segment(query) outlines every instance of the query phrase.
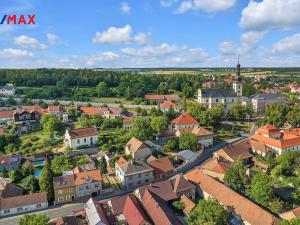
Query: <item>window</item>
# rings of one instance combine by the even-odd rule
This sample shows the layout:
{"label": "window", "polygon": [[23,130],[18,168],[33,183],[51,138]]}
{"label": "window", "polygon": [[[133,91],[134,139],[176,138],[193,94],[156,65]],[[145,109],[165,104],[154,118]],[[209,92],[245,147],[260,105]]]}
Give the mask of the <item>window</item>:
{"label": "window", "polygon": [[149,172],[145,173],[145,176],[148,176],[149,174]]}
{"label": "window", "polygon": [[4,214],[7,214],[11,212],[9,211],[11,210],[7,209],[5,211],[4,209]]}
{"label": "window", "polygon": [[141,181],[138,181],[138,185],[142,184],[141,183]]}
{"label": "window", "polygon": [[145,180],[146,184],[149,180],[147,179]]}
{"label": "window", "polygon": [[79,187],[79,190],[84,190],[84,187]]}
{"label": "window", "polygon": [[70,196],[68,196],[70,195],[66,196],[66,200],[70,200]]}
{"label": "window", "polygon": [[141,174],[138,174],[138,178],[141,178]]}
{"label": "window", "polygon": [[36,204],[36,208],[41,208],[41,204]]}
{"label": "window", "polygon": [[58,197],[58,202],[59,202],[63,201],[63,197]]}
{"label": "window", "polygon": [[130,183],[127,185],[131,186],[134,184]]}
{"label": "window", "polygon": [[23,211],[23,207],[18,207],[17,210],[17,212],[19,212]]}
{"label": "window", "polygon": [[216,99],[217,104],[219,101],[219,99]]}
{"label": "window", "polygon": [[86,138],[84,138],[84,142],[86,142]]}
{"label": "window", "polygon": [[85,189],[89,189],[89,186],[85,186]]}
{"label": "window", "polygon": [[95,187],[99,187],[99,184],[95,184]]}
{"label": "window", "polygon": [[77,144],[80,144],[80,139],[77,139]]}

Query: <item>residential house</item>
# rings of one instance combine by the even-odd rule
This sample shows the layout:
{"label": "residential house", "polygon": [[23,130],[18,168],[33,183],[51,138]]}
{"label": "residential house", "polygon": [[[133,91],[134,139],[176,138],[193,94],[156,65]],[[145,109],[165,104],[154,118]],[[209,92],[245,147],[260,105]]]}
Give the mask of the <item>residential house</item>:
{"label": "residential house", "polygon": [[81,197],[92,196],[92,197],[97,196],[102,194],[102,178],[99,170],[95,170],[85,171],[77,173],[75,173],[75,181],[74,183],[76,187],[76,196],[77,198]]}
{"label": "residential house", "polygon": [[132,122],[132,117],[126,117],[128,118],[124,118],[123,121],[123,129],[127,131],[130,131],[132,128],[132,124],[133,120]]}
{"label": "residential house", "polygon": [[6,124],[10,122],[14,121],[14,111],[12,110],[7,110],[3,111],[0,111],[0,124]]}
{"label": "residential house", "polygon": [[213,178],[205,174],[199,169],[195,169],[185,174],[185,178],[197,186],[197,191],[202,197],[206,199],[211,197],[220,203],[227,210],[232,214],[232,221],[239,221],[242,225],[242,223],[252,225],[276,225],[280,223],[280,219],[273,215],[254,203],[238,193],[234,191],[225,185],[219,182]]}
{"label": "residential house", "polygon": [[280,155],[287,151],[300,151],[300,128],[288,129],[281,131],[277,128],[271,125],[265,125],[256,130],[254,135],[249,138],[253,152],[260,154],[264,156],[269,152],[274,152],[278,155]]}
{"label": "residential house", "polygon": [[13,170],[17,170],[19,169],[21,165],[21,161],[22,157],[21,156],[11,155],[8,155],[4,156],[0,156],[0,171],[2,172],[4,170],[8,171]]}
{"label": "residential house", "polygon": [[35,193],[31,194],[14,196],[5,198],[0,198],[0,217],[5,216],[12,215],[25,212],[27,213],[32,211],[44,209],[48,208],[47,192],[42,192],[40,193]]}
{"label": "residential house", "polygon": [[239,161],[237,160],[244,160],[242,161],[246,164],[251,164],[254,162],[252,161],[253,155],[249,152],[251,148],[249,140],[247,140],[235,144],[226,146],[226,147],[219,150],[213,153],[213,157],[219,159],[224,159],[231,163],[235,163]]}
{"label": "residential house", "polygon": [[281,105],[287,103],[287,102],[286,98],[282,95],[278,93],[266,93],[262,94],[257,94],[253,96],[251,96],[251,103],[254,110],[258,115],[264,115],[265,113],[266,106],[269,104],[276,103],[274,102],[281,104]]}
{"label": "residential house", "polygon": [[147,164],[153,169],[155,180],[158,180],[163,179],[172,175],[174,168],[172,163],[168,157],[166,156],[167,157],[163,157],[149,161],[147,161]]}
{"label": "residential house", "polygon": [[92,197],[97,196],[102,194],[102,178],[99,170],[80,171],[80,168],[76,168],[67,174],[53,178],[54,198],[55,204],[60,204],[73,201],[77,198],[86,197]]}
{"label": "residential house", "polygon": [[167,203],[157,196],[150,191],[146,190],[142,198],[142,204],[147,213],[153,222],[153,224],[166,225],[171,225],[169,224],[176,225],[183,225],[183,224],[176,215],[175,215],[167,204]]}
{"label": "residential house", "polygon": [[52,105],[53,106],[48,106],[48,113],[49,113],[57,117],[61,117],[62,116],[64,112],[64,108],[61,106],[60,105],[56,106]]}
{"label": "residential house", "polygon": [[146,102],[147,100],[149,103],[153,103],[158,104],[163,103],[165,101],[171,101],[177,104],[180,103],[181,103],[181,98],[177,95],[173,94],[169,95],[159,95],[153,94],[155,95],[145,95]]}
{"label": "residential house", "polygon": [[141,161],[129,161],[120,165],[116,164],[115,165],[116,176],[122,185],[124,189],[132,188],[141,185],[150,184],[148,183],[153,182],[154,178],[153,169],[147,164]]}
{"label": "residential house", "polygon": [[64,141],[64,145],[67,147],[73,148],[74,149],[86,146],[93,147],[95,147],[98,142],[98,133],[96,128],[94,127],[90,127],[92,128],[82,128],[70,130],[66,130]]}
{"label": "residential house", "polygon": [[180,110],[178,106],[173,102],[169,100],[167,101],[166,101],[162,103],[159,105],[159,109],[163,112],[168,112],[172,109],[177,113],[179,113],[179,109]]}
{"label": "residential house", "polygon": [[185,195],[181,195],[180,201],[184,206],[183,212],[185,216],[188,216],[192,210],[196,207],[196,204],[189,198]]}
{"label": "residential house", "polygon": [[179,129],[175,132],[175,136],[178,137],[183,133],[191,133],[197,136],[198,138],[198,144],[199,144],[205,147],[208,147],[213,145],[213,133],[210,131],[202,127],[197,127],[199,128],[185,128]]}
{"label": "residential house", "polygon": [[152,150],[147,144],[142,141],[141,141],[134,137],[132,137],[126,145],[125,148],[125,153],[126,155],[130,155],[133,159],[138,160],[145,160],[152,154]]}
{"label": "residential house", "polygon": [[124,207],[123,213],[125,217],[128,224],[129,225],[154,225],[151,221],[150,219],[135,195],[131,194],[130,193],[127,197]]}
{"label": "residential house", "polygon": [[187,113],[182,113],[181,115],[171,121],[170,128],[171,130],[175,130],[187,128],[193,129],[191,128],[198,128],[199,126],[199,122],[190,115]]}
{"label": "residential house", "polygon": [[54,196],[54,200],[55,204],[60,204],[73,201],[76,199],[76,192],[75,179],[75,175],[73,174],[69,174],[71,175],[66,175],[55,177],[53,179]]}
{"label": "residential house", "polygon": [[0,89],[0,95],[7,97],[14,96],[16,91],[15,87],[12,85],[8,85],[3,87]]}
{"label": "residential house", "polygon": [[80,110],[85,113],[90,117],[94,117],[95,115],[99,115],[104,118],[109,119],[117,117],[125,117],[129,116],[129,113],[123,111],[123,109],[119,108],[114,108],[90,107],[80,107]]}
{"label": "residential house", "polygon": [[87,224],[90,225],[105,225],[116,224],[114,220],[107,219],[113,217],[110,215],[111,213],[107,208],[105,204],[96,201],[92,198],[90,198],[86,204],[85,203],[84,208],[86,216]]}
{"label": "residential house", "polygon": [[218,179],[222,181],[224,180],[225,172],[232,164],[233,163],[221,157],[219,158],[215,158],[211,159],[203,164],[201,167],[201,171],[206,174],[214,178]]}
{"label": "residential house", "polygon": [[17,133],[26,133],[28,132],[37,130],[41,128],[41,126],[39,122],[40,116],[40,114],[36,111],[32,111],[21,109],[23,110],[18,110],[14,112],[14,122],[18,129]]}
{"label": "residential house", "polygon": [[177,161],[183,161],[183,163],[188,163],[196,159],[197,156],[193,151],[189,150],[183,150],[181,151],[177,153],[176,152],[175,159]]}
{"label": "residential house", "polygon": [[177,174],[169,179],[140,187],[135,190],[135,194],[141,199],[143,198],[145,191],[146,190],[151,191],[149,192],[153,193],[166,202],[170,202],[179,199],[181,195],[185,195],[189,197],[191,199],[195,199],[195,197],[196,187],[190,182],[181,174]]}

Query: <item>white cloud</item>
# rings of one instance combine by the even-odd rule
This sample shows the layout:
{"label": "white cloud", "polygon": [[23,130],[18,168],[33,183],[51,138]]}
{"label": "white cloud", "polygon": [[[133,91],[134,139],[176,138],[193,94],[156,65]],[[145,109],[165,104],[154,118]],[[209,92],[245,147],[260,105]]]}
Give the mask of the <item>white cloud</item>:
{"label": "white cloud", "polygon": [[54,34],[50,33],[48,33],[47,36],[47,42],[50,44],[56,44],[58,40],[58,36]]}
{"label": "white cloud", "polygon": [[296,34],[295,34],[292,36],[287,37],[282,39],[273,45],[272,49],[272,53],[276,54],[277,53],[281,54],[290,53],[294,53],[299,54],[300,52],[300,33]]}
{"label": "white cloud", "polygon": [[300,26],[300,0],[265,0],[258,2],[251,0],[246,8],[244,8],[242,12],[242,16],[240,20],[240,26],[245,29],[252,30],[260,30],[277,29],[284,30]]}
{"label": "white cloud", "polygon": [[14,39],[15,44],[16,44],[24,48],[28,48],[39,49],[43,50],[47,49],[47,45],[40,43],[37,39],[33,38],[23,35]]}
{"label": "white cloud", "polygon": [[152,34],[148,33],[137,33],[139,34],[135,35],[134,40],[137,44],[143,45],[147,43],[148,40],[146,39]]}
{"label": "white cloud", "polygon": [[230,41],[223,41],[225,42],[220,43],[219,48],[222,53],[222,54],[227,55],[233,55],[237,53],[237,47],[234,42]]}
{"label": "white cloud", "polygon": [[176,13],[184,13],[189,10],[194,10],[196,11],[201,10],[206,12],[211,13],[219,11],[224,11],[228,10],[234,6],[236,2],[236,0],[186,0],[188,1],[183,1],[180,6],[175,12]]}
{"label": "white cloud", "polygon": [[118,54],[111,52],[104,52],[104,53],[93,55],[88,57],[87,61],[87,65],[92,66],[102,64],[100,65],[105,65],[104,63],[114,62],[116,60],[120,57]]}
{"label": "white cloud", "polygon": [[110,27],[105,31],[101,32],[97,32],[93,40],[94,43],[111,44],[128,44],[130,43],[132,38],[131,35],[132,31],[132,27],[131,26],[127,24],[126,26],[120,28],[114,27]]}
{"label": "white cloud", "polygon": [[32,52],[26,51],[27,50],[16,49],[9,48],[5,49],[4,48],[1,52],[0,50],[0,56],[3,57],[13,58],[26,57],[31,57],[33,56]]}
{"label": "white cloud", "polygon": [[125,14],[130,14],[131,10],[131,9],[128,3],[126,2],[125,2],[121,3],[121,5],[120,10]]}
{"label": "white cloud", "polygon": [[177,2],[177,0],[160,0],[160,3],[162,7],[169,7],[173,5],[173,4]]}

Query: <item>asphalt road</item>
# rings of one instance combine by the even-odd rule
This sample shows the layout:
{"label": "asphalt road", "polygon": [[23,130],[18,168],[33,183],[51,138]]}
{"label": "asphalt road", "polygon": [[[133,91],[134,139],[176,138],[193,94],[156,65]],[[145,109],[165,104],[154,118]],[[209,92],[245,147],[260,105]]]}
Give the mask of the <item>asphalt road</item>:
{"label": "asphalt road", "polygon": [[[57,206],[43,210],[34,212],[32,213],[41,214],[45,214],[51,219],[63,216],[71,215],[74,211],[77,211],[84,208],[84,203],[89,199],[85,199],[78,203],[70,203],[63,205]],[[239,142],[245,139],[245,137],[241,138],[237,138],[228,140],[225,142],[204,150],[199,159],[190,165],[186,167],[183,170],[179,171],[184,173],[194,168],[199,166],[208,160],[212,155],[212,153],[223,147],[228,143],[228,144],[232,143]],[[0,225],[18,225],[20,218],[24,216],[24,214],[20,214],[15,216],[7,217],[0,219]],[[103,195],[95,197],[96,200],[103,200],[111,198],[120,195],[126,194],[131,192],[135,189],[131,190],[124,190]]]}

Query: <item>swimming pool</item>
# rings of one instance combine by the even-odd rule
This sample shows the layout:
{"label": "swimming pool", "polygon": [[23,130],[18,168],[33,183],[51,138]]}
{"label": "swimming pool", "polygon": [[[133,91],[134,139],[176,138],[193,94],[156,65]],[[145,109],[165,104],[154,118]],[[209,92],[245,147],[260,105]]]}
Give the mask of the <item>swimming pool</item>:
{"label": "swimming pool", "polygon": [[35,169],[34,174],[35,177],[39,177],[41,175],[42,171],[41,169]]}
{"label": "swimming pool", "polygon": [[45,165],[45,160],[40,160],[42,161],[35,161],[34,164],[36,166],[41,166]]}

